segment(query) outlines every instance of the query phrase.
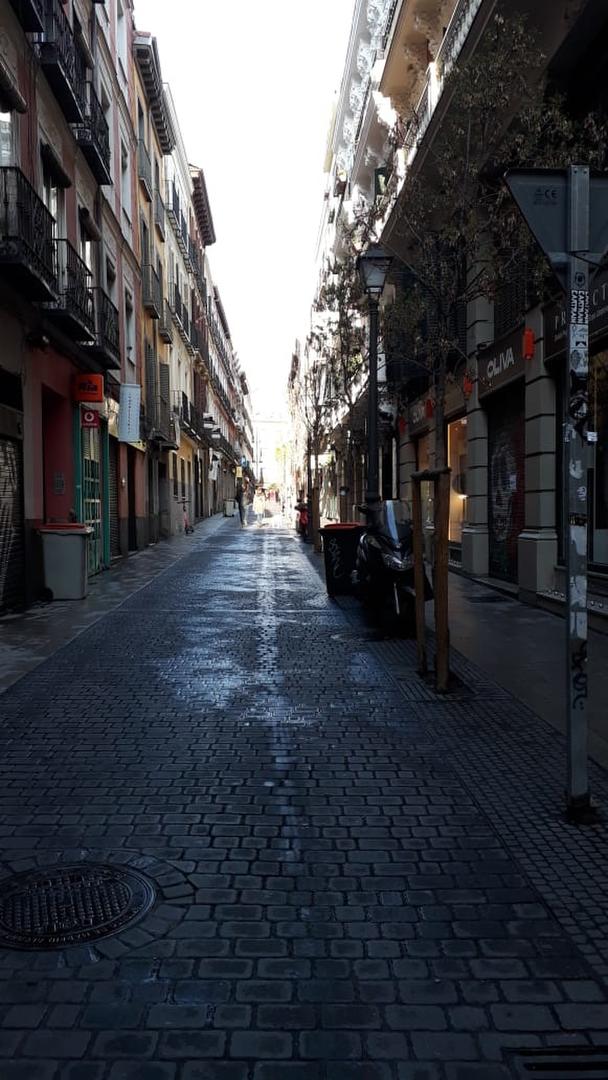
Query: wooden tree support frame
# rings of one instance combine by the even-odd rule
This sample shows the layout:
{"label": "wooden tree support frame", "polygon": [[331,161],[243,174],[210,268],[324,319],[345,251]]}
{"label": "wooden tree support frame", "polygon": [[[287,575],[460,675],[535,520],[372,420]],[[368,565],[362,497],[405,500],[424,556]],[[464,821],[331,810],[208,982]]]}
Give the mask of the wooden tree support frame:
{"label": "wooden tree support frame", "polygon": [[416,605],[416,632],[419,674],[424,675],[428,674],[428,661],[426,641],[424,586],[424,557],[421,482],[433,483],[434,501],[434,522],[435,532],[433,578],[436,647],[435,660],[435,672],[436,690],[441,693],[447,692],[449,685],[448,567],[449,561],[449,509],[451,468],[420,471],[412,474],[413,545]]}

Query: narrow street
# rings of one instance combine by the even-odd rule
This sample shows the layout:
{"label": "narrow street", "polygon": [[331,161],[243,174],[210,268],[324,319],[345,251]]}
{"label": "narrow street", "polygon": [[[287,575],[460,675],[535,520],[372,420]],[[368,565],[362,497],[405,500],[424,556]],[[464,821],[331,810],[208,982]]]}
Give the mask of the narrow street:
{"label": "narrow street", "polygon": [[[39,918],[34,905],[7,892],[7,879],[16,874],[92,862],[136,872],[155,895],[140,921],[102,939],[39,952],[3,946],[0,957],[1,1080],[498,1080],[527,1075],[515,1051],[537,1050],[553,1061],[608,1044],[608,848],[605,824],[582,830],[565,824],[560,812],[564,753],[561,736],[461,658],[455,661],[463,690],[441,701],[415,676],[413,643],[383,640],[364,626],[353,601],[329,602],[314,557],[288,529],[273,525],[240,531],[231,519],[209,533],[196,532],[186,553],[1,696],[2,736],[0,931],[3,939]],[[607,803],[606,775],[594,768],[593,791]]]}

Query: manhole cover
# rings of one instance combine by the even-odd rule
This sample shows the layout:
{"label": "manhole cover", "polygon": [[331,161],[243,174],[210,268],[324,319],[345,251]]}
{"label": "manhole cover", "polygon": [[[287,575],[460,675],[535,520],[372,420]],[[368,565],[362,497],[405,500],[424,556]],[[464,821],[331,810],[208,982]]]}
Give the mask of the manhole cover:
{"label": "manhole cover", "polygon": [[153,885],[136,871],[106,865],[84,864],[60,865],[21,874],[7,880],[0,885],[0,944],[18,949],[55,949],[84,943],[107,937],[140,919],[151,906],[155,897]]}

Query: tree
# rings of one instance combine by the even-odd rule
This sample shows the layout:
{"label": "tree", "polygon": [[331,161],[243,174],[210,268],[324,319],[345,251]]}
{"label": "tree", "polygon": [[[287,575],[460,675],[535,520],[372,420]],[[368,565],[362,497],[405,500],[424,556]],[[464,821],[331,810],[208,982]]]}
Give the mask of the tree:
{"label": "tree", "polygon": [[[440,115],[435,136],[421,142],[429,117],[415,114],[398,124],[393,137],[394,147],[407,155],[418,148],[406,172],[396,211],[398,243],[401,257],[412,274],[407,294],[400,297],[401,311],[388,313],[386,318],[408,329],[411,358],[430,379],[435,409],[435,465],[440,468],[446,465],[444,426],[446,383],[457,366],[466,364],[466,342],[463,335],[467,305],[481,296],[492,299],[514,273],[521,274],[523,258],[530,288],[541,288],[544,272],[500,179],[507,168],[515,166],[563,167],[579,159],[596,166],[603,164],[607,124],[600,118],[588,115],[582,121],[569,113],[567,102],[550,88],[542,71],[544,61],[530,28],[522,18],[508,19],[497,13],[489,25],[480,44],[467,62],[447,72],[437,110]],[[389,179],[385,207],[389,203],[393,178]]]}

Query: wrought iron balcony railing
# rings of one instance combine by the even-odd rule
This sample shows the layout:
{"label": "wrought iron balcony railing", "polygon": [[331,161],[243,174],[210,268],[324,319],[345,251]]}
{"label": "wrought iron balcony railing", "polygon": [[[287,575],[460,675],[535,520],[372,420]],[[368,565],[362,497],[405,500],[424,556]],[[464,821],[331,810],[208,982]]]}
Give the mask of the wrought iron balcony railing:
{"label": "wrought iron balcony railing", "polygon": [[161,314],[158,328],[161,339],[166,343],[170,344],[173,340],[173,332],[171,311],[167,300],[163,300],[162,307],[162,314]]}
{"label": "wrought iron balcony railing", "polygon": [[138,145],[138,175],[147,198],[151,203],[153,195],[152,168],[150,155],[143,140],[139,138]]}
{"label": "wrought iron balcony railing", "polygon": [[153,318],[160,318],[162,313],[162,292],[160,279],[156,271],[152,265],[145,263],[142,268],[143,305]]}
{"label": "wrought iron balcony railing", "polygon": [[176,232],[181,231],[180,203],[178,191],[173,181],[167,181],[167,195],[165,203],[166,211]]}
{"label": "wrought iron balcony railing", "polygon": [[165,205],[160,191],[156,187],[154,194],[154,220],[155,224],[160,236],[164,241],[166,228],[165,215]]}
{"label": "wrought iron balcony railing", "polygon": [[94,295],[96,336],[94,342],[90,347],[104,364],[109,368],[120,367],[120,345],[119,314],[118,310],[102,287],[95,287],[93,291]]}
{"label": "wrought iron balcony railing", "polygon": [[54,300],[57,294],[57,285],[53,241],[53,231],[54,219],[20,169],[6,166],[0,168],[0,271],[10,276],[11,284],[29,298],[37,300]]}
{"label": "wrought iron balcony railing", "polygon": [[73,126],[75,137],[98,183],[102,185],[112,184],[111,163],[110,130],[100,101],[92,84],[88,83],[86,87],[86,101],[83,122]]}
{"label": "wrought iron balcony railing", "polygon": [[182,312],[183,306],[179,289],[176,283],[171,283],[170,288],[170,303],[172,314],[178,328],[181,332],[182,324]]}
{"label": "wrought iron balcony railing", "polygon": [[77,47],[71,26],[59,0],[45,0],[44,28],[43,39],[39,46],[41,66],[68,121],[80,124],[84,116],[86,65]]}
{"label": "wrought iron balcony railing", "polygon": [[91,274],[87,266],[66,238],[55,241],[56,249],[58,292],[58,298],[53,304],[49,304],[47,308],[49,316],[60,325],[76,342],[91,342],[95,337],[95,314],[93,292],[91,285]]}

